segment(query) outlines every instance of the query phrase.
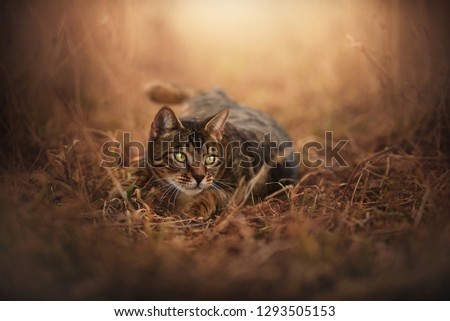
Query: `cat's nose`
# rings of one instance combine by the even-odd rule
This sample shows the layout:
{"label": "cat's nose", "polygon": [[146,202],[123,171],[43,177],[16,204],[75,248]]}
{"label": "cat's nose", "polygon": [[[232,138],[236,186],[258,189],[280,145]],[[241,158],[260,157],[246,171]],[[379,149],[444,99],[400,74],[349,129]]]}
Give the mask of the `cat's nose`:
{"label": "cat's nose", "polygon": [[199,186],[200,184],[204,178],[206,176],[204,175],[192,175],[193,177],[196,181]]}

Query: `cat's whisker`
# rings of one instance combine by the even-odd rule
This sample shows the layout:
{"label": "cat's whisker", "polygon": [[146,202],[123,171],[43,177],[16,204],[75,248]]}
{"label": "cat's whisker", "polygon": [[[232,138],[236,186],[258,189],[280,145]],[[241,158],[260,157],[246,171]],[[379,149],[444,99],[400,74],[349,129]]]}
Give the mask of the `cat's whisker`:
{"label": "cat's whisker", "polygon": [[213,182],[217,184],[218,185],[220,184],[232,190],[235,190],[236,189],[236,185],[234,184],[229,183],[222,180],[217,179],[216,178]]}
{"label": "cat's whisker", "polygon": [[157,192],[163,189],[168,187],[170,184],[171,183],[166,183],[168,184],[165,184],[161,186],[157,187],[152,187],[154,188],[150,191],[153,193]]}
{"label": "cat's whisker", "polygon": [[174,206],[175,208],[176,200],[176,199],[180,192],[180,189],[176,188],[176,190],[173,201]]}
{"label": "cat's whisker", "polygon": [[213,190],[217,192],[217,194],[221,199],[224,203],[226,203],[230,197],[229,196],[221,187],[216,184],[213,183],[211,186],[213,189]]}
{"label": "cat's whisker", "polygon": [[[174,190],[172,189],[177,189],[176,187],[171,184],[169,184],[169,186],[167,190],[162,194],[160,201],[163,201],[166,197],[170,195],[170,193]],[[170,198],[169,199],[170,201]]]}
{"label": "cat's whisker", "polygon": [[220,201],[224,203],[225,205],[227,201],[227,199],[223,196],[225,195],[222,195],[221,191],[216,188],[217,187],[211,186],[212,187],[211,191],[217,193],[215,194],[219,197]]}
{"label": "cat's whisker", "polygon": [[[170,203],[173,207],[175,206],[175,202],[176,196],[178,193],[179,189],[177,187],[173,187],[172,191],[168,199],[169,205]],[[173,197],[173,201],[172,199]]]}
{"label": "cat's whisker", "polygon": [[227,203],[228,201],[234,193],[235,191],[235,189],[228,187],[225,188],[225,189],[219,185],[215,183],[213,183],[212,186],[217,192],[223,195],[224,195],[224,199]]}
{"label": "cat's whisker", "polygon": [[235,184],[233,184],[224,180],[216,178],[212,181],[220,183],[224,185],[231,186],[238,186]]}
{"label": "cat's whisker", "polygon": [[171,187],[168,188],[168,189],[164,191],[160,198],[160,202],[162,202],[165,198],[168,193],[171,189]]}

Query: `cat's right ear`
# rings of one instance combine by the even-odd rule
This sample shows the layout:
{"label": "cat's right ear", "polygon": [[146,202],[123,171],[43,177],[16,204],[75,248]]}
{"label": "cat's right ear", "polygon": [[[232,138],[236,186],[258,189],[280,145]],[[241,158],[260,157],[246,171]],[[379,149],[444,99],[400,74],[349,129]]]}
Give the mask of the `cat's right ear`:
{"label": "cat's right ear", "polygon": [[159,136],[166,133],[177,130],[182,129],[183,127],[180,121],[175,114],[171,108],[164,106],[157,113],[151,126],[150,133],[150,139],[154,139]]}
{"label": "cat's right ear", "polygon": [[214,137],[219,141],[222,139],[223,130],[229,114],[230,109],[228,108],[227,108],[216,114],[209,119],[207,121],[205,125],[204,126],[204,130]]}

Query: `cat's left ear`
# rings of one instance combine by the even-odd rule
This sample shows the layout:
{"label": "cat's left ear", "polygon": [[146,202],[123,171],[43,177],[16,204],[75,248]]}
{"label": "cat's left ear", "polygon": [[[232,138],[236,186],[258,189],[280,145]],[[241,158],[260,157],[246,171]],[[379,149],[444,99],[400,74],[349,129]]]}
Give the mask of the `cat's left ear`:
{"label": "cat's left ear", "polygon": [[214,137],[219,141],[222,139],[223,132],[225,124],[229,114],[230,109],[228,108],[227,108],[213,116],[208,120],[204,126],[204,130]]}

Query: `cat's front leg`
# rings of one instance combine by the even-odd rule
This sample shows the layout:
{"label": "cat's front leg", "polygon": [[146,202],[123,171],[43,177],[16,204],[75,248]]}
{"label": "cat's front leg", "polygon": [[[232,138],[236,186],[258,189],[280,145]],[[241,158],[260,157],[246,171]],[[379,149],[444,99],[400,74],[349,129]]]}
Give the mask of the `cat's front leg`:
{"label": "cat's front leg", "polygon": [[193,199],[190,203],[186,204],[182,211],[185,216],[192,217],[199,217],[208,218],[219,214],[226,204],[224,202],[223,198],[219,197],[211,191],[204,191],[203,193]]}

